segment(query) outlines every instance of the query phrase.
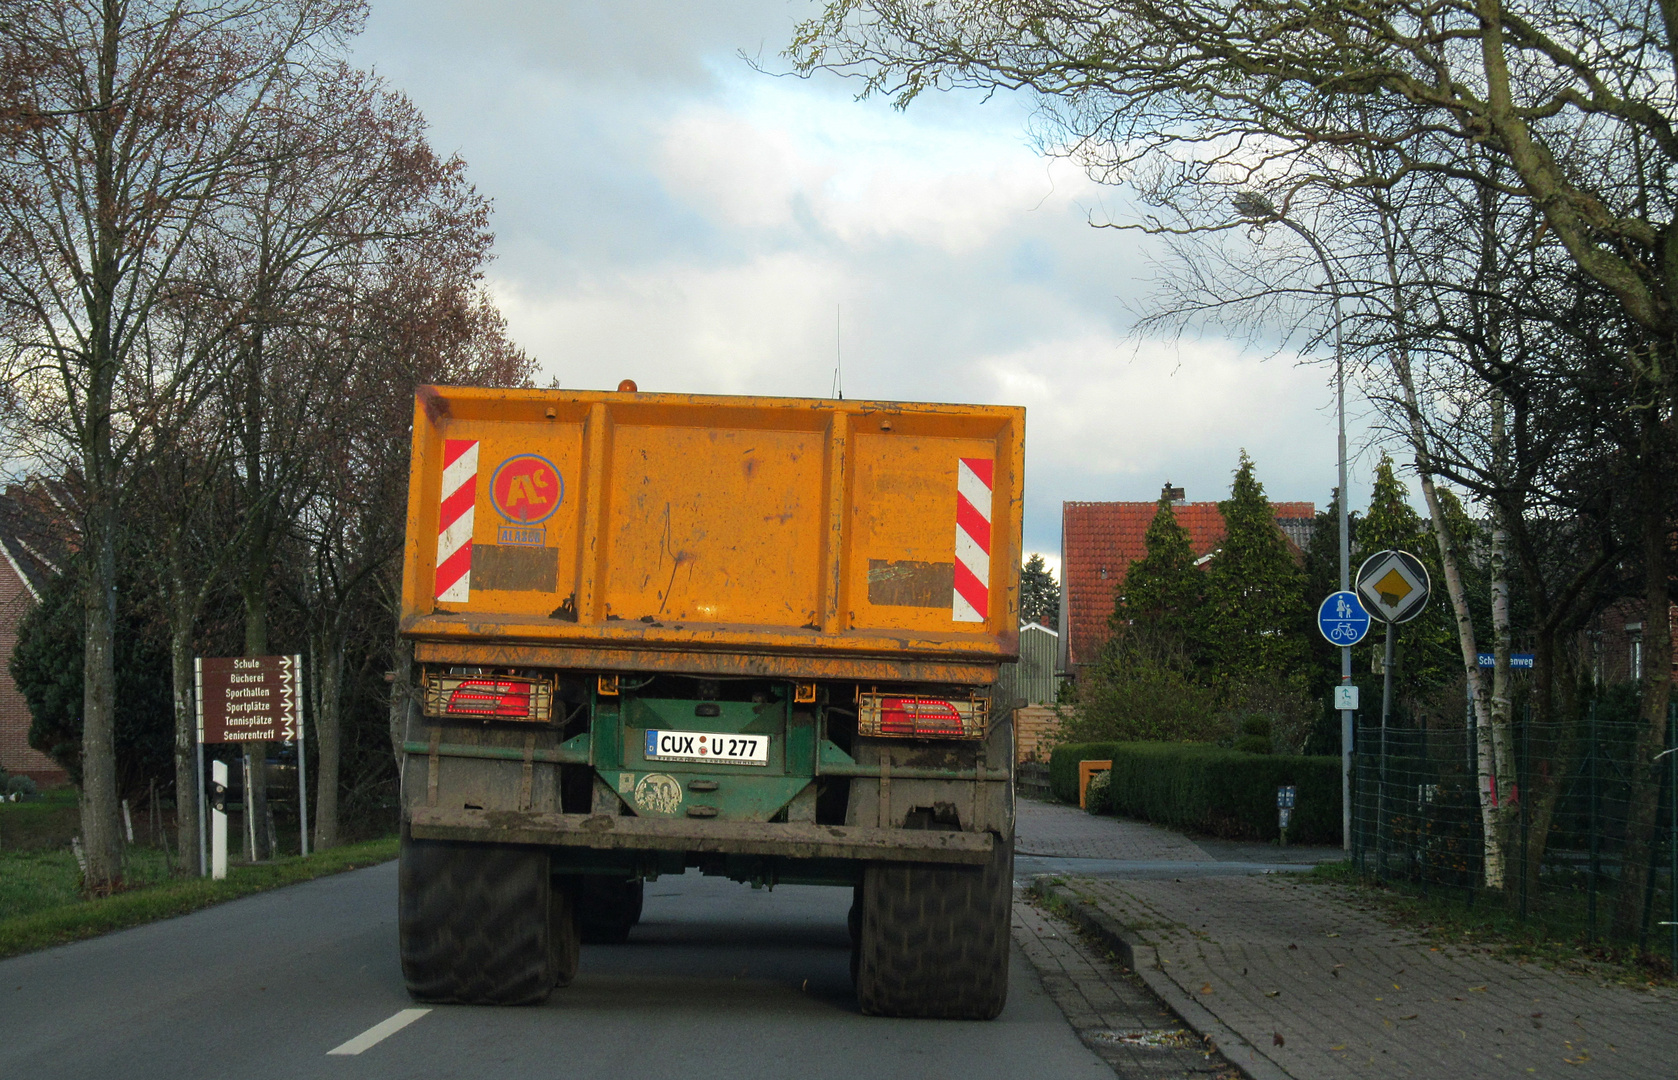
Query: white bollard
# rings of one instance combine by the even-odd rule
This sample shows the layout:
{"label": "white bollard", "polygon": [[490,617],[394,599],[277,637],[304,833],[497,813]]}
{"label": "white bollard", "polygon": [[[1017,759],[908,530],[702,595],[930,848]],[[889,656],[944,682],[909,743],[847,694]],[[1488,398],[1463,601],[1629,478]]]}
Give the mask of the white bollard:
{"label": "white bollard", "polygon": [[227,877],[227,820],[225,801],[228,778],[228,767],[225,761],[213,761],[211,767],[211,811],[212,829],[211,876],[218,881]]}

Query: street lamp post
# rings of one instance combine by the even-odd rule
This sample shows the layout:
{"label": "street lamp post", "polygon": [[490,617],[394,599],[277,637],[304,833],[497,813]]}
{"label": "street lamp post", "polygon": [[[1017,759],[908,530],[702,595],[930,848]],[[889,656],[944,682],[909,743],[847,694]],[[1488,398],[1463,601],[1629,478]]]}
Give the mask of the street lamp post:
{"label": "street lamp post", "polygon": [[[1291,229],[1307,243],[1320,261],[1331,289],[1334,322],[1337,407],[1339,590],[1348,592],[1350,585],[1349,566],[1350,552],[1342,315],[1338,283],[1326,252],[1312,232],[1277,210],[1269,198],[1258,192],[1241,192],[1233,198],[1234,207],[1243,218],[1255,224],[1280,223]],[[1341,717],[1343,849],[1350,851],[1352,830],[1351,768],[1354,734],[1354,711],[1343,708]],[[1352,658],[1349,646],[1340,646],[1341,686],[1350,686],[1352,682]]]}

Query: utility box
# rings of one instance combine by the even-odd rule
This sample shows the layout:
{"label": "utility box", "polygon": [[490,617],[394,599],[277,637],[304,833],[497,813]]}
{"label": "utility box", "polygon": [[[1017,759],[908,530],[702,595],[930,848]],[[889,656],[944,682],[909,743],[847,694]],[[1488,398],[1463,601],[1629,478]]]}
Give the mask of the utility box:
{"label": "utility box", "polygon": [[[1017,658],[1024,410],[1004,407],[688,395],[422,387],[417,394],[400,633],[414,645],[403,746],[402,954],[411,992],[423,1001],[534,1001],[569,979],[578,937],[623,940],[635,923],[642,881],[692,868],[755,883],[826,883],[855,889],[851,928],[859,999],[866,1012],[910,1016],[994,1017],[1005,997],[1013,827],[1011,705],[992,694],[999,665]],[[489,925],[508,938],[497,950],[465,945]]]}

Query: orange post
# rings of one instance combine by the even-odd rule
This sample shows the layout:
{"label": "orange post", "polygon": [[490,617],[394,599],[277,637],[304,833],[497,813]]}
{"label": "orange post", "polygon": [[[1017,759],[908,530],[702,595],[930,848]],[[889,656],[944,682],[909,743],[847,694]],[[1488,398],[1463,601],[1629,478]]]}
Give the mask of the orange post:
{"label": "orange post", "polygon": [[1088,785],[1095,774],[1101,772],[1110,772],[1113,761],[1109,760],[1085,760],[1079,762],[1079,808],[1086,808],[1086,796]]}

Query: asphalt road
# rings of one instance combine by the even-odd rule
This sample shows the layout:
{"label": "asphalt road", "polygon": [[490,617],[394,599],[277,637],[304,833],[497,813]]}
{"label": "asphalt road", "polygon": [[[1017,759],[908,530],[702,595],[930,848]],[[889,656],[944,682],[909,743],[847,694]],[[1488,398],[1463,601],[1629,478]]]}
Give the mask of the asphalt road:
{"label": "asphalt road", "polygon": [[[0,1076],[137,1080],[474,1077],[657,1078],[960,1078],[1020,1077],[1109,1080],[1114,1074],[1078,1040],[1020,950],[1014,949],[1009,1007],[990,1023],[888,1020],[858,1015],[848,978],[847,890],[789,886],[767,891],[691,874],[648,884],[644,918],[626,946],[585,946],[578,980],[538,1008],[437,1007],[413,1019],[397,965],[394,862],[229,903],[200,913],[0,962]],[[357,1054],[328,1053],[358,1039],[370,1045]],[[405,1018],[408,1024],[374,1042]]]}

